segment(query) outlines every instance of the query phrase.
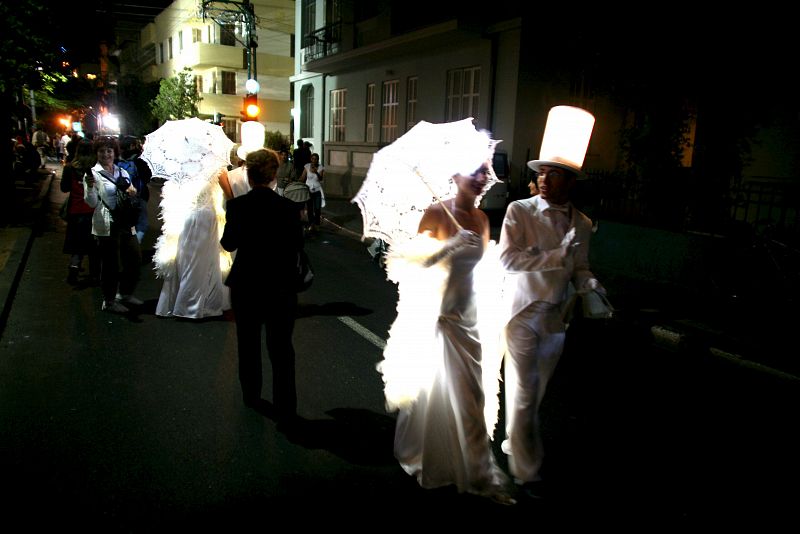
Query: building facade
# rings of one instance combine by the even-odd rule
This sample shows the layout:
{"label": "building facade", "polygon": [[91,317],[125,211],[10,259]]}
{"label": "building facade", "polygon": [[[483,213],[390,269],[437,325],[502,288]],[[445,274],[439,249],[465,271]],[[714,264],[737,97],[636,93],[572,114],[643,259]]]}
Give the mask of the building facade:
{"label": "building facade", "polygon": [[[299,0],[296,4],[296,47],[294,85],[294,135],[310,141],[327,166],[326,193],[353,197],[363,180],[373,153],[403,134],[419,121],[444,122],[473,117],[476,127],[490,130],[494,138],[504,140],[497,148],[496,171],[506,183],[491,189],[485,202],[503,205],[508,194],[525,189],[529,175],[525,162],[536,158],[549,107],[560,104],[578,105],[602,116],[606,111],[601,102],[596,102],[589,91],[576,80],[552,80],[547,84],[537,83],[528,50],[522,44],[527,31],[515,2],[500,2],[508,6],[475,16],[449,6],[418,2],[362,2],[358,0]],[[600,117],[585,165],[592,167],[608,166],[602,145],[615,143],[612,122]]]}
{"label": "building facade", "polygon": [[198,0],[176,0],[142,30],[140,40],[141,52],[140,72],[144,82],[168,78],[188,67],[192,72],[202,100],[199,104],[199,117],[206,119],[221,116],[222,125],[229,137],[238,142],[240,138],[241,116],[246,79],[254,72],[260,85],[259,100],[261,111],[259,120],[268,131],[277,131],[286,136],[290,135],[292,101],[289,80],[294,71],[294,0],[252,0],[257,44],[255,57],[249,62],[247,52],[247,22],[240,2],[209,2],[204,3]]}

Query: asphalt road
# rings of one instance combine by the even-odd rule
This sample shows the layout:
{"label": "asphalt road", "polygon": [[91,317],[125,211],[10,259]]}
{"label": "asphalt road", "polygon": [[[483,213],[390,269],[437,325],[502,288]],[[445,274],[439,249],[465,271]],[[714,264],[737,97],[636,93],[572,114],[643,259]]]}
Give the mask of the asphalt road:
{"label": "asphalt road", "polygon": [[[757,373],[709,355],[656,346],[649,333],[617,321],[578,322],[570,328],[567,348],[545,400],[544,413],[548,455],[544,472],[552,490],[548,499],[504,507],[449,490],[422,491],[391,457],[394,415],[384,410],[380,377],[374,368],[381,355],[374,338],[384,338],[395,313],[396,292],[359,241],[331,225],[306,244],[318,275],[311,289],[302,295],[296,335],[299,411],[306,421],[300,434],[285,435],[271,420],[243,406],[236,376],[235,325],[227,318],[199,321],[160,318],[152,314],[161,286],[147,263],[137,295],[146,302],[139,312],[123,317],[101,313],[98,287],[71,287],[65,283],[67,257],[61,253],[63,223],[55,217],[60,193],[55,186],[44,231],[33,240],[0,344],[0,466],[4,494],[0,502],[6,522],[22,521],[27,531],[68,526],[107,531],[211,530],[255,525],[266,528],[271,520],[289,518],[295,528],[321,524],[360,530],[441,524],[475,527],[480,521],[499,528],[524,520],[533,526],[632,526],[645,531],[667,526],[740,524],[755,519],[763,526],[790,518],[798,498],[797,385],[778,376]],[[145,244],[148,249],[158,231],[156,218]],[[265,385],[271,381],[265,365]]]}

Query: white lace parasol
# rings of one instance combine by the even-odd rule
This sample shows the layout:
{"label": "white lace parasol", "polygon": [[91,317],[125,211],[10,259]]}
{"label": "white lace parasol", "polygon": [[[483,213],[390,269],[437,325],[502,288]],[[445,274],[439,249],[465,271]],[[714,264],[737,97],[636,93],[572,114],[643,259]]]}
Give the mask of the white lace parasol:
{"label": "white lace parasol", "polygon": [[168,121],[155,131],[147,135],[141,158],[147,162],[154,176],[177,182],[197,179],[206,181],[223,168],[230,164],[230,151],[234,144],[225,134],[221,127],[195,118]]}
{"label": "white lace parasol", "polygon": [[[417,233],[419,223],[426,209],[435,202],[455,197],[458,188],[452,178],[454,174],[470,175],[492,156],[497,141],[492,140],[487,132],[476,130],[472,118],[454,122],[436,124],[422,121],[394,142],[375,153],[362,186],[352,201],[358,204],[362,212],[364,236],[380,238],[391,245],[414,237]],[[483,193],[498,181],[492,171]],[[476,207],[480,201],[482,195],[476,199]]]}

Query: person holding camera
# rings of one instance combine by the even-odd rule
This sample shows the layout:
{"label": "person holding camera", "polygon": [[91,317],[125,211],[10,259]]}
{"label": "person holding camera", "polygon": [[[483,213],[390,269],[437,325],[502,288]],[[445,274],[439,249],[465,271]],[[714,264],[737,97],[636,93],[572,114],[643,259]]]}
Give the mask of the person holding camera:
{"label": "person holding camera", "polygon": [[305,165],[300,181],[306,184],[309,187],[310,197],[307,202],[308,220],[308,228],[310,232],[316,232],[320,224],[321,216],[321,209],[325,204],[324,193],[322,187],[322,183],[324,180],[325,167],[319,164],[320,158],[319,153],[312,153],[310,163]]}
{"label": "person holding camera", "polygon": [[114,313],[127,313],[130,305],[139,306],[144,303],[133,294],[140,278],[141,254],[134,226],[130,221],[113,220],[112,212],[117,206],[117,188],[132,197],[137,196],[137,190],[131,183],[128,173],[113,162],[118,159],[120,150],[117,138],[108,136],[94,138],[93,147],[98,163],[84,176],[84,201],[94,209],[92,220],[92,234],[97,237],[101,266],[100,283],[103,296],[102,310]]}

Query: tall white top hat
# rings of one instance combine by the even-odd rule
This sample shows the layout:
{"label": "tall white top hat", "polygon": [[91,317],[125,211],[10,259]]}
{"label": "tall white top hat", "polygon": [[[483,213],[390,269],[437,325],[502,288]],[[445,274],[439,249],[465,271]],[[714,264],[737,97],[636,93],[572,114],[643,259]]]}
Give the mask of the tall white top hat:
{"label": "tall white top hat", "polygon": [[590,139],[595,119],[593,115],[580,108],[568,106],[554,106],[549,112],[540,152],[540,158],[526,163],[530,168],[539,172],[542,165],[562,168],[575,173],[580,177],[585,177],[581,170]]}

